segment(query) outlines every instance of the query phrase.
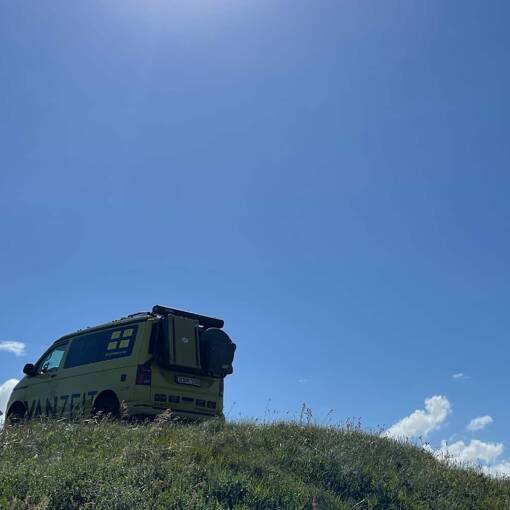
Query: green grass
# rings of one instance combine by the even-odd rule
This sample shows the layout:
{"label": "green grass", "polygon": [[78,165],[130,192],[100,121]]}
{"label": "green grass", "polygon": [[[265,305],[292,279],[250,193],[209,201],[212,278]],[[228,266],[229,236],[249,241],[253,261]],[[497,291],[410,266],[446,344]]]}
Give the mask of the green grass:
{"label": "green grass", "polygon": [[177,424],[161,419],[149,424],[102,422],[35,422],[7,427],[0,434],[0,509],[157,509],[342,509],[485,510],[510,509],[510,482],[490,479],[475,471],[446,466],[422,449],[364,433],[356,428],[339,428],[292,424],[224,424],[216,421],[196,425]]}

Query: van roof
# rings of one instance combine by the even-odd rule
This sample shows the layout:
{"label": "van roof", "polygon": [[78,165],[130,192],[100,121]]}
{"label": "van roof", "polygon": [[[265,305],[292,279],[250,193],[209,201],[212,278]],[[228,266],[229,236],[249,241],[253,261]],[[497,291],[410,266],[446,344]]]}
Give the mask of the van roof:
{"label": "van roof", "polygon": [[116,320],[98,325],[81,329],[63,336],[56,340],[54,344],[72,337],[96,331],[125,325],[137,322],[145,321],[152,318],[155,319],[162,316],[169,315],[173,315],[185,317],[195,320],[202,326],[206,328],[212,327],[221,329],[224,325],[224,321],[216,318],[164,306],[156,305],[152,308],[152,312],[138,312]]}
{"label": "van roof", "polygon": [[65,340],[69,338],[92,332],[104,329],[107,329],[127,325],[133,323],[145,321],[149,319],[155,317],[152,313],[146,312],[142,312],[134,314],[115,320],[95,326],[83,328],[71,333],[69,333],[61,337],[54,342],[55,343]]}

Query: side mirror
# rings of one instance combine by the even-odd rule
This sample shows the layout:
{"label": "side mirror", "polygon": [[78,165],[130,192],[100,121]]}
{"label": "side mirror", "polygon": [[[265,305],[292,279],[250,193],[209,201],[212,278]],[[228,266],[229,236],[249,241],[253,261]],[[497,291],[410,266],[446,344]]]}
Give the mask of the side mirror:
{"label": "side mirror", "polygon": [[34,376],[36,373],[34,365],[31,363],[29,363],[25,365],[23,369],[24,374],[28,375],[30,378],[30,376]]}

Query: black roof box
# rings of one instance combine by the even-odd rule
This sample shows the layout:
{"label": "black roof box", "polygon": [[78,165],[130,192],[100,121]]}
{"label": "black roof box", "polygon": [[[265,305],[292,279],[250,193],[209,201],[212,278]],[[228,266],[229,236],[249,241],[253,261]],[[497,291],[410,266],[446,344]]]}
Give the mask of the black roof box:
{"label": "black roof box", "polygon": [[199,324],[207,328],[213,327],[216,328],[223,328],[224,324],[224,320],[220,319],[185,311],[160,305],[155,305],[152,309],[152,314],[163,315],[168,315],[170,314],[192,319],[198,320]]}

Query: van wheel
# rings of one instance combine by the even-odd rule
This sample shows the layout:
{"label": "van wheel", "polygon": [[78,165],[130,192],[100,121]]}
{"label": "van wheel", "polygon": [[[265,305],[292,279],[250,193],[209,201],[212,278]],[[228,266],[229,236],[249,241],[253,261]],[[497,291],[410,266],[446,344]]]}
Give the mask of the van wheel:
{"label": "van wheel", "polygon": [[99,396],[96,400],[93,410],[93,416],[101,415],[107,417],[115,418],[119,418],[120,414],[120,408],[118,400],[114,394],[107,393]]}
{"label": "van wheel", "polygon": [[26,410],[24,405],[18,402],[12,405],[8,413],[7,418],[8,423],[14,424],[19,423],[26,418]]}

